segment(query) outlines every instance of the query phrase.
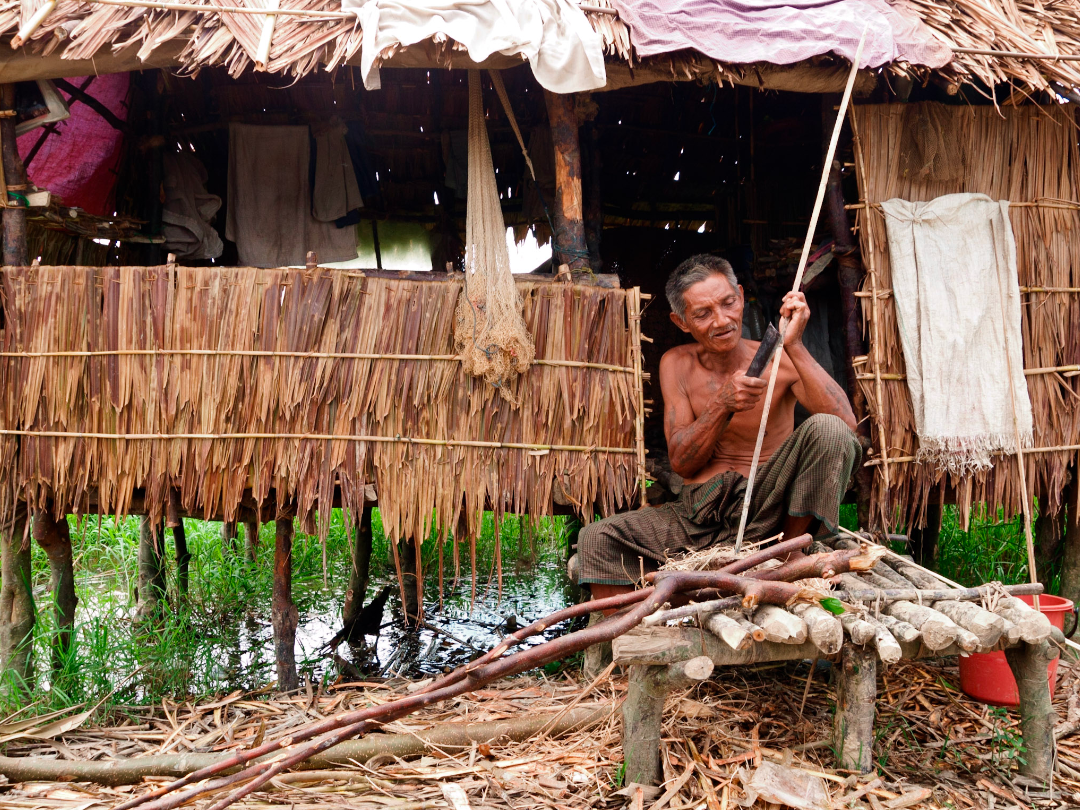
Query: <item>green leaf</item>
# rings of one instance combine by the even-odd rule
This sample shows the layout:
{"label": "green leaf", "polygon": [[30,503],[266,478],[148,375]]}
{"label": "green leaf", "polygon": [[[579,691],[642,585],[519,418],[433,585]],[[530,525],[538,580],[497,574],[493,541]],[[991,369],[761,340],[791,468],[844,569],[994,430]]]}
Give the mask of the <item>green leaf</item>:
{"label": "green leaf", "polygon": [[843,606],[839,599],[828,597],[820,600],[821,607],[826,610],[835,615],[842,615],[845,611]]}

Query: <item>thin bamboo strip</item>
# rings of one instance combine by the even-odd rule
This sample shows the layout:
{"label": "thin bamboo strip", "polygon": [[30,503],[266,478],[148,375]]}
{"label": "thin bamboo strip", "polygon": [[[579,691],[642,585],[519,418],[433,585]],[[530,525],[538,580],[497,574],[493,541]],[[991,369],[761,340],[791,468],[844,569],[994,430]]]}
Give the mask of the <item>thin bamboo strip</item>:
{"label": "thin bamboo strip", "polygon": [[[1026,376],[1035,376],[1049,374],[1068,372],[1080,372],[1080,365],[1072,364],[1074,365],[1068,365],[1038,368],[1026,369],[1022,370]],[[907,379],[907,375],[903,373],[885,373],[880,375],[880,379],[898,381]],[[878,379],[878,375],[867,373],[856,374],[856,379]]]}
{"label": "thin bamboo strip", "polygon": [[[0,351],[0,357],[27,358],[68,357],[147,356],[151,357],[172,355],[238,357],[281,357],[303,359],[329,358],[334,359],[403,361],[459,361],[459,355],[385,354],[330,352],[294,352],[243,350],[202,349],[134,349],[130,350],[15,352]],[[638,369],[618,365],[565,360],[533,359],[532,365],[559,367],[588,368],[633,374],[637,373]]]}
{"label": "thin bamboo strip", "polygon": [[224,13],[265,16],[269,17],[284,16],[322,20],[333,19],[344,19],[355,20],[357,16],[355,12],[345,11],[317,11],[302,9],[260,8],[237,6],[217,6],[199,3],[193,4],[152,0],[83,0],[90,4],[129,8],[179,11],[209,14],[219,14]]}
{"label": "thin bamboo strip", "polygon": [[635,419],[635,440],[638,464],[638,476],[640,483],[640,502],[643,507],[648,505],[647,495],[646,454],[644,439],[644,404],[642,375],[643,359],[641,344],[641,318],[640,287],[634,287],[627,296],[628,314],[631,332],[631,343],[635,372],[635,385],[638,397]]}
{"label": "thin bamboo strip", "polygon": [[[1022,286],[1019,288],[1021,293],[1080,293],[1080,287],[1053,287],[1031,286]],[[878,290],[878,296],[882,299],[891,297],[893,293],[892,289]],[[872,294],[870,292],[858,291],[854,295],[859,298],[870,298]]]}
{"label": "thin bamboo strip", "polygon": [[[1010,208],[1045,208],[1065,210],[1080,210],[1080,202],[1075,202],[1067,200],[1060,200],[1040,199],[1042,200],[1009,202]],[[861,202],[845,205],[845,210],[866,210],[868,205],[877,210],[881,210],[882,206],[880,202],[871,203]]]}
{"label": "thin bamboo strip", "polygon": [[0,435],[58,438],[83,438],[130,441],[260,439],[371,442],[397,443],[453,447],[478,447],[498,449],[519,449],[535,451],[558,451],[592,453],[638,453],[637,447],[606,447],[567,445],[550,445],[474,440],[445,440],[416,437],[306,433],[187,433],[165,434],[117,434],[68,431],[26,430],[0,429]]}

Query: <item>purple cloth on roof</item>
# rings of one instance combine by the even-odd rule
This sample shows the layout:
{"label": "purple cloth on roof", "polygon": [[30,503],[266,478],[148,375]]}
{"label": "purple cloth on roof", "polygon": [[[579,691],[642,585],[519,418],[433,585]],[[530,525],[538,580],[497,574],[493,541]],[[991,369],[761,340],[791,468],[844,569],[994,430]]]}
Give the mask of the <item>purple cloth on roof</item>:
{"label": "purple cloth on roof", "polygon": [[831,52],[852,60],[865,25],[870,24],[860,67],[876,67],[897,60],[934,68],[943,66],[951,60],[951,50],[934,35],[909,6],[882,0],[695,0],[613,0],[622,21],[630,28],[631,42],[639,56],[649,56],[690,48],[721,62],[790,64]]}

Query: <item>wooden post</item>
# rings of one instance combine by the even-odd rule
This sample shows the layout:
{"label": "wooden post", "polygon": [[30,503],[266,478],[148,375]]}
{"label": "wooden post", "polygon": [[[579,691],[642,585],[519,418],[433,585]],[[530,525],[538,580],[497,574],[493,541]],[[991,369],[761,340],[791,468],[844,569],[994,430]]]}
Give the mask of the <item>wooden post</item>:
{"label": "wooden post", "polygon": [[925,516],[926,525],[921,529],[912,529],[909,533],[911,542],[910,551],[914,557],[916,562],[925,567],[936,568],[940,530],[942,515],[942,508],[940,503],[927,502]]}
{"label": "wooden post", "polygon": [[602,161],[599,140],[599,132],[591,121],[584,126],[582,144],[585,181],[583,185],[584,203],[584,231],[589,257],[589,265],[595,274],[603,271],[601,249],[603,218],[601,187]]}
{"label": "wooden post", "polygon": [[293,520],[290,516],[276,518],[276,530],[272,614],[278,687],[279,691],[291,691],[299,687],[295,658],[295,638],[298,621],[298,612],[291,597],[291,557],[293,538]]}
{"label": "wooden post", "polygon": [[413,538],[406,538],[401,541],[402,582],[404,587],[405,603],[403,607],[405,614],[406,625],[411,627],[418,624],[421,617],[421,583],[418,575],[417,556],[417,540]]}
{"label": "wooden post", "polygon": [[138,552],[137,600],[136,616],[140,619],[148,618],[157,613],[161,600],[165,597],[164,534],[164,522],[159,522],[157,526],[152,525],[147,514],[140,518],[140,532]]}
{"label": "wooden post", "polygon": [[238,544],[238,534],[237,521],[222,521],[221,532],[223,555],[231,552],[236,553]]}
{"label": "wooden post", "polygon": [[33,534],[38,543],[45,552],[50,566],[50,589],[53,597],[56,634],[52,644],[51,665],[54,672],[62,671],[65,659],[71,647],[71,640],[78,600],[75,592],[72,547],[69,526],[66,517],[59,521],[54,520],[51,514],[46,511],[37,514],[34,519]]}
{"label": "wooden post", "polygon": [[863,773],[870,773],[874,768],[872,745],[876,695],[877,655],[872,646],[864,647],[849,643],[842,648],[837,693],[837,703],[834,721],[834,740],[833,745],[838,757],[837,767]]}
{"label": "wooden post", "polygon": [[[0,204],[7,205],[3,209],[3,264],[11,266],[25,266],[29,264],[27,240],[27,212],[24,200],[6,193],[7,188],[15,187],[24,194],[27,175],[17,147],[14,116],[0,117],[0,134],[3,169],[3,190],[6,200],[0,200]],[[5,112],[13,110],[15,102],[15,88],[13,84],[2,84],[0,88],[0,111]]]}
{"label": "wooden post", "polygon": [[1061,578],[1060,595],[1080,604],[1080,479],[1080,467],[1075,466],[1070,470],[1071,477],[1064,494],[1067,511],[1064,530],[1064,543]]}
{"label": "wooden post", "polygon": [[35,616],[34,602],[31,587],[31,553],[28,545],[24,548],[25,513],[21,512],[12,523],[5,521],[0,530],[0,666],[5,676],[12,677],[21,688],[28,691],[33,678],[32,645]]}
{"label": "wooden post", "polygon": [[370,558],[372,550],[371,507],[364,505],[356,530],[352,551],[352,562],[348,587],[346,593],[343,608],[343,622],[348,627],[360,611],[364,603],[370,580]]}
{"label": "wooden post", "polygon": [[257,553],[259,541],[259,522],[258,517],[244,519],[244,526],[246,553],[248,561],[253,563],[257,561]]}
{"label": "wooden post", "polygon": [[635,783],[646,785],[659,785],[663,780],[660,745],[664,705],[667,694],[673,689],[686,687],[705,680],[711,675],[714,665],[709,656],[699,656],[686,661],[661,666],[631,666],[627,694],[623,709],[623,743],[625,770],[624,784]]}
{"label": "wooden post", "polygon": [[189,574],[191,554],[188,549],[185,530],[180,512],[181,507],[179,490],[170,489],[166,507],[165,528],[172,528],[177,567],[177,584],[178,596],[182,599],[187,597],[189,589]]}
{"label": "wooden post", "polygon": [[575,94],[558,94],[544,90],[553,143],[556,190],[553,210],[555,265],[568,264],[571,270],[580,270],[588,267],[588,256],[583,219],[582,184],[582,168]]}
{"label": "wooden post", "polygon": [[1025,760],[1020,766],[1021,774],[1045,781],[1050,781],[1054,766],[1055,741],[1053,732],[1056,721],[1056,715],[1052,707],[1047,670],[1048,663],[1058,657],[1058,650],[1048,639],[1036,644],[1023,643],[1005,650],[1006,658],[1017,683],[1020,703],[1020,723],[1025,749]]}

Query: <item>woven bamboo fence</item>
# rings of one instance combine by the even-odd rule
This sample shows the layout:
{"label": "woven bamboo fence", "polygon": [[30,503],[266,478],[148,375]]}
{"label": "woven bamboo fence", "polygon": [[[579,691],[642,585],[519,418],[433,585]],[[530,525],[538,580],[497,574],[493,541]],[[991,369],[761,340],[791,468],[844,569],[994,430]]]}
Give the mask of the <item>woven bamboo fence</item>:
{"label": "woven bamboo fence", "polygon": [[[1009,516],[1020,513],[1019,475],[1015,455],[996,458],[992,471],[949,481],[931,466],[914,463],[918,444],[892,295],[884,216],[877,203],[893,198],[924,202],[948,193],[975,192],[1011,202],[1010,217],[1016,240],[1021,293],[1024,364],[1034,418],[1034,447],[1024,453],[1029,494],[1039,496],[1040,509],[1055,513],[1061,508],[1061,492],[1080,445],[1080,396],[1075,375],[1080,369],[1080,200],[1077,131],[1070,113],[1061,107],[953,106],[925,104],[855,106],[852,119],[856,137],[856,164],[861,198],[857,217],[866,276],[861,294],[869,354],[857,360],[858,380],[871,417],[873,447],[868,463],[875,468],[873,493],[874,519],[880,525],[922,525],[927,500],[937,503],[947,487],[953,487],[965,526],[973,502],[1002,507]],[[910,149],[914,138],[929,127],[941,149],[925,176],[911,169]]]}
{"label": "woven bamboo fence", "polygon": [[522,406],[515,411],[493,387],[463,373],[453,351],[452,324],[461,282],[373,278],[356,271],[162,267],[6,267],[1,274],[4,319],[0,357],[0,490],[9,510],[17,497],[34,512],[127,514],[138,490],[151,517],[160,517],[174,488],[186,513],[234,520],[243,497],[295,509],[305,531],[325,535],[335,497],[356,516],[362,508],[366,483],[376,484],[385,531],[391,539],[465,530],[476,538],[483,510],[551,515],[555,496],[588,519],[636,503],[644,491],[644,449],[641,429],[640,292],[553,283],[520,283],[526,322],[536,341],[536,362],[516,383]]}

